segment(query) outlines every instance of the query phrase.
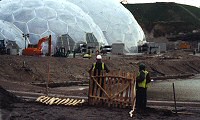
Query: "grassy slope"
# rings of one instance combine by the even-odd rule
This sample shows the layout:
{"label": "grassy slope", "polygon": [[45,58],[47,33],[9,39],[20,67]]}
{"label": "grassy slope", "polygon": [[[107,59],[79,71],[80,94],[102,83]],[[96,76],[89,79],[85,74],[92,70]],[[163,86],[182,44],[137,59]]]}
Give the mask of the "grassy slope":
{"label": "grassy slope", "polygon": [[176,25],[177,23],[180,25],[189,25],[190,29],[195,29],[200,27],[200,8],[190,6],[186,5],[179,4],[173,3],[149,3],[145,4],[130,4],[124,5],[134,16],[141,26],[142,25],[146,30],[150,31],[152,28],[154,24],[154,23],[162,21],[165,22],[169,22]]}

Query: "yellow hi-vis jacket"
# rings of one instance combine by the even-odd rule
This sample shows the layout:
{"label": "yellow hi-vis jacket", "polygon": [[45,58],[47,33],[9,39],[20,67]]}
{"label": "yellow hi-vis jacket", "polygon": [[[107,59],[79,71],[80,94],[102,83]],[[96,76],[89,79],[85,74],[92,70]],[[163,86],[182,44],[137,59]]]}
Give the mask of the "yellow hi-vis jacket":
{"label": "yellow hi-vis jacket", "polygon": [[[146,77],[148,73],[149,72],[145,70],[145,72],[143,69],[143,71],[145,74],[145,78],[142,82],[138,83],[138,87],[147,88],[148,86],[148,84],[146,82]],[[139,71],[138,76],[140,76],[140,72]]]}
{"label": "yellow hi-vis jacket", "polygon": [[[92,71],[94,71],[96,64],[97,63],[93,63],[93,67]],[[104,63],[102,61],[102,70],[104,70]]]}

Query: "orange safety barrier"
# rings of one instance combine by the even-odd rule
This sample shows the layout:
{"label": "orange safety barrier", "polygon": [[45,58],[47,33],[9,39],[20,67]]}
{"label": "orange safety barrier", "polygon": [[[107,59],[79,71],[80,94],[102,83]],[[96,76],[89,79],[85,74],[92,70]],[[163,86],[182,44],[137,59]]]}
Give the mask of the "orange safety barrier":
{"label": "orange safety barrier", "polygon": [[99,76],[96,72],[96,76],[92,76],[95,74],[93,73],[91,74],[89,84],[89,88],[88,99],[89,105],[105,106],[112,107],[116,107],[123,108],[135,106],[136,94],[135,83],[135,79],[136,77],[134,73],[127,73],[120,71],[112,71],[108,73],[107,73],[104,71],[103,70]]}

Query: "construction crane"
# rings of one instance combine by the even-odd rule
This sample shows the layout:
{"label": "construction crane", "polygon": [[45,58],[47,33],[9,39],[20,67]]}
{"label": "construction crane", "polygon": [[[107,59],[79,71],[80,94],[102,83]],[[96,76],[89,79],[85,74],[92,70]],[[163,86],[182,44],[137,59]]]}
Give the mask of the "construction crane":
{"label": "construction crane", "polygon": [[44,37],[39,40],[37,44],[28,44],[28,47],[22,50],[22,55],[32,56],[37,55],[43,55],[42,50],[42,45],[43,43],[48,41],[48,51],[47,55],[50,56],[51,54],[51,43],[52,45],[51,35]]}

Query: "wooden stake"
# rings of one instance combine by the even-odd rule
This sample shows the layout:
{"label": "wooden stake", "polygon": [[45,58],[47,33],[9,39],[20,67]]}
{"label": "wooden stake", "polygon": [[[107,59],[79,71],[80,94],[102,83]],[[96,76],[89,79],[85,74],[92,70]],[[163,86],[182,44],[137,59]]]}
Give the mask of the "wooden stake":
{"label": "wooden stake", "polygon": [[174,99],[175,111],[176,115],[177,114],[177,110],[176,101],[175,89],[174,82],[173,84],[173,91]]}
{"label": "wooden stake", "polygon": [[48,87],[50,76],[50,68],[49,57],[48,60],[48,64],[47,62],[48,66],[48,78],[46,82],[46,94],[48,97],[48,91],[49,93],[48,88]]}

